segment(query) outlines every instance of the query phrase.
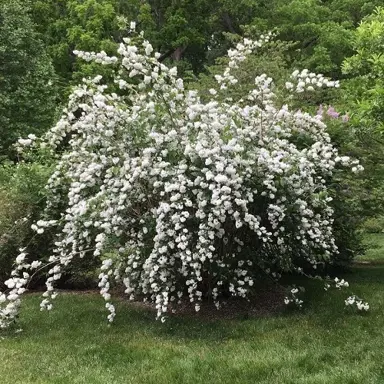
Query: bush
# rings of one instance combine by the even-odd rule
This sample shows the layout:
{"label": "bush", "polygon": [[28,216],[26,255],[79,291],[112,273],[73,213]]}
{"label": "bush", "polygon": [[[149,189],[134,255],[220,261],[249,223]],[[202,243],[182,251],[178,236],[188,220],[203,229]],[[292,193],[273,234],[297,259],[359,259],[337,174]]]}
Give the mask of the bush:
{"label": "bush", "polygon": [[[271,38],[268,34],[259,41],[245,40],[229,53],[230,60],[223,74],[216,76],[218,88],[210,90],[211,98],[203,103],[196,91],[186,91],[174,68],[170,69],[158,61],[149,42],[139,38],[135,45],[129,40],[119,48],[120,58],[77,52],[80,57],[116,67],[116,83],[119,87],[118,93],[110,92],[99,76],[74,91],[60,121],[46,136],[42,143],[58,153],[58,163],[47,184],[48,196],[44,217],[33,226],[37,234],[52,230],[58,235],[50,258],[45,297],[40,308],[49,310],[56,295],[55,285],[72,261],[90,253],[97,259],[103,257],[99,285],[112,321],[115,315],[109,292],[112,281],[122,282],[130,298],[143,297],[156,305],[158,317],[162,317],[186,296],[198,311],[203,297],[211,297],[219,307],[222,294],[246,297],[261,274],[277,278],[284,272],[302,272],[302,266],[316,270],[337,251],[333,230],[333,212],[329,187],[335,172],[359,171],[358,161],[338,154],[320,118],[279,104],[278,100],[295,103],[295,95],[338,84],[306,70],[294,72],[282,88],[275,88],[271,79],[264,75],[256,77],[254,89],[238,101],[216,97],[219,92],[227,93],[227,89],[238,82],[233,73],[252,51]],[[16,314],[22,292],[31,271],[39,267],[39,262],[30,263],[23,251],[17,256],[14,276],[5,283],[11,291],[2,297],[5,303],[4,327]],[[298,289],[292,289],[285,302],[303,303],[296,296]],[[337,287],[346,284],[336,279]],[[286,96],[277,98],[278,92]]]}
{"label": "bush", "polygon": [[6,163],[0,166],[0,281],[4,281],[11,271],[13,266],[15,252],[19,254],[19,249],[24,247],[29,243],[29,251],[32,257],[39,259],[42,253],[47,250],[47,238],[43,236],[40,238],[33,236],[34,234],[30,227],[32,223],[38,219],[40,210],[44,208],[44,187],[47,181],[50,170],[49,167],[36,163],[22,163],[15,165],[10,163]]}
{"label": "bush", "polygon": [[384,217],[374,217],[376,218],[371,218],[364,222],[363,227],[362,225],[363,230],[367,233],[383,233],[384,231]]}
{"label": "bush", "polygon": [[349,156],[361,159],[364,166],[365,171],[358,174],[352,174],[336,171],[333,176],[328,185],[330,195],[333,199],[331,203],[334,213],[334,217],[333,230],[338,251],[339,252],[332,255],[332,267],[349,267],[353,259],[364,252],[363,240],[361,232],[361,226],[364,221],[372,215],[373,209],[368,206],[373,204],[373,191],[367,187],[367,176],[366,167],[369,169],[364,153],[359,148],[358,138],[355,132],[351,127],[348,115],[337,112],[332,106],[322,106],[318,111],[321,115],[323,120],[326,124],[332,141],[339,152]]}

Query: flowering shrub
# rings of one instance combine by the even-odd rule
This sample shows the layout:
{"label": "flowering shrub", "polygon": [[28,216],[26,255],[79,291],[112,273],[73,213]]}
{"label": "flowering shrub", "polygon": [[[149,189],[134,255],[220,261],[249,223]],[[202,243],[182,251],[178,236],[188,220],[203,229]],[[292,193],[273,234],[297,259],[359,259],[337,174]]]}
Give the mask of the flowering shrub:
{"label": "flowering shrub", "polygon": [[[47,185],[49,197],[43,219],[36,222],[32,228],[39,234],[49,228],[57,233],[54,252],[49,260],[49,270],[41,309],[49,310],[56,295],[55,284],[71,261],[92,251],[94,258],[103,257],[99,279],[100,290],[112,322],[116,312],[109,292],[112,281],[122,282],[130,298],[143,298],[155,304],[158,318],[164,319],[164,315],[186,296],[199,311],[203,297],[211,296],[219,308],[222,293],[246,297],[262,272],[276,278],[286,271],[302,271],[305,266],[315,269],[337,251],[332,231],[333,215],[326,184],[337,167],[352,167],[357,172],[361,167],[357,161],[337,154],[321,118],[276,104],[273,80],[265,75],[257,76],[253,90],[238,101],[218,99],[217,94],[238,83],[233,72],[249,53],[270,39],[272,35],[264,35],[258,42],[246,39],[228,52],[230,62],[223,75],[217,76],[218,88],[210,91],[211,99],[203,104],[197,91],[186,91],[175,69],[160,63],[149,42],[138,36],[135,44],[128,38],[118,49],[119,57],[109,57],[105,54],[75,52],[80,58],[116,67],[115,83],[111,89],[98,77],[75,89],[59,122],[44,137],[41,144],[58,153],[58,163]],[[25,249],[20,252],[10,279],[5,282],[10,291],[1,295],[0,325],[5,327],[16,317],[20,303],[20,298],[34,270],[46,267],[37,262],[28,262]],[[295,71],[286,86],[289,95],[306,91],[313,92],[316,87],[337,87],[338,83],[305,71]]]}

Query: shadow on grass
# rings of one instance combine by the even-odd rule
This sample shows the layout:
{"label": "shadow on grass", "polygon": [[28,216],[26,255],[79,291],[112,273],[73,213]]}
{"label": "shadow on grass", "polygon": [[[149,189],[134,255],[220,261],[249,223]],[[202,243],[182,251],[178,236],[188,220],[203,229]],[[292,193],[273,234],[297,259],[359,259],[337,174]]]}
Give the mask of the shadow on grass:
{"label": "shadow on grass", "polygon": [[[5,337],[21,341],[26,338],[39,343],[42,338],[51,343],[66,339],[74,345],[80,345],[87,341],[97,344],[99,336],[103,334],[107,342],[123,338],[127,343],[134,343],[138,340],[166,340],[171,339],[176,342],[201,341],[208,343],[219,343],[228,340],[248,340],[250,332],[254,337],[280,330],[287,330],[300,324],[304,329],[308,327],[316,328],[316,332],[327,330],[336,330],[353,321],[358,325],[382,310],[384,285],[384,265],[382,266],[361,266],[354,268],[343,277],[351,283],[350,291],[372,302],[373,313],[368,313],[365,317],[360,314],[349,314],[344,307],[344,301],[349,294],[346,290],[325,292],[323,282],[303,280],[296,284],[305,286],[305,307],[301,310],[291,310],[285,307],[283,311],[266,316],[253,315],[243,311],[232,318],[217,318],[211,319],[189,314],[170,316],[164,324],[155,320],[155,314],[153,310],[120,300],[116,300],[117,315],[114,323],[109,327],[106,321],[106,312],[103,299],[96,294],[76,294],[66,293],[58,297],[55,310],[48,313],[38,311],[40,299],[38,294],[30,294],[21,313],[20,321],[12,330],[1,333]],[[17,328],[22,328],[24,332],[14,333]]]}

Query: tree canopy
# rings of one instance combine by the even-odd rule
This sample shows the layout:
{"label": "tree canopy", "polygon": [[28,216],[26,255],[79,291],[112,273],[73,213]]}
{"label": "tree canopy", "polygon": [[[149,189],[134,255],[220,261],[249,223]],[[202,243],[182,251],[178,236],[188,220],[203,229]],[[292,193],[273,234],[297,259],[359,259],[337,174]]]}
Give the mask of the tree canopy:
{"label": "tree canopy", "polygon": [[52,124],[56,105],[56,75],[49,56],[29,14],[28,4],[17,0],[1,0],[0,5],[0,157],[8,154],[9,146],[15,142],[18,137],[24,137],[30,134],[41,134]]}

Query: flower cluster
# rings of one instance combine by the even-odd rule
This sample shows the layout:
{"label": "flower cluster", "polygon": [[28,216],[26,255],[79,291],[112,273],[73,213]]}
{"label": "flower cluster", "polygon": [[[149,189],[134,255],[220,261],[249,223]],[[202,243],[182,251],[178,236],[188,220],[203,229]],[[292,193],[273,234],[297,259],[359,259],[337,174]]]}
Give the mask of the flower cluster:
{"label": "flower cluster", "polygon": [[[336,111],[334,107],[330,105],[326,111],[325,110],[323,106],[324,105],[320,105],[317,111],[317,115],[322,119],[324,118],[324,115],[333,119],[337,119],[340,117],[340,113]],[[347,114],[341,116],[341,121],[345,123],[349,121],[349,115]]]}
{"label": "flower cluster", "polygon": [[27,254],[24,249],[20,249],[18,255],[15,260],[15,266],[9,279],[4,282],[4,285],[8,288],[8,292],[0,292],[0,328],[5,328],[15,320],[18,314],[21,302],[20,297],[26,290],[27,285],[33,272],[41,266],[41,261],[34,261],[31,263],[27,262]]}
{"label": "flower cluster", "polygon": [[363,301],[363,300],[354,295],[349,297],[345,300],[345,305],[348,307],[355,307],[360,311],[368,311],[369,309],[370,308],[368,303]]}
{"label": "flower cluster", "polygon": [[339,81],[333,81],[326,78],[321,74],[317,74],[309,72],[306,68],[300,72],[299,70],[295,70],[291,75],[291,81],[286,82],[285,85],[286,89],[293,90],[297,93],[302,93],[306,91],[313,91],[317,88],[321,88],[325,87],[332,88],[337,88],[340,86]]}
{"label": "flower cluster", "polygon": [[[49,196],[43,220],[32,226],[38,234],[49,228],[57,233],[41,309],[50,310],[56,294],[55,285],[65,268],[74,258],[92,254],[95,258],[110,257],[102,263],[99,283],[100,291],[106,302],[109,322],[115,318],[115,308],[111,302],[110,288],[113,281],[123,282],[129,299],[144,298],[156,306],[158,318],[162,318],[186,297],[198,310],[204,297],[211,296],[218,308],[223,293],[246,298],[256,281],[264,272],[277,279],[283,272],[299,270],[304,265],[315,268],[337,250],[332,231],[333,213],[326,185],[336,168],[358,166],[352,159],[338,155],[324,124],[320,119],[305,112],[290,109],[289,105],[277,105],[272,80],[265,75],[256,77],[254,90],[240,102],[220,101],[215,94],[238,82],[232,72],[255,49],[271,38],[268,34],[257,41],[245,40],[229,53],[229,64],[222,76],[217,76],[218,90],[211,90],[212,99],[203,103],[197,91],[186,89],[175,68],[169,68],[158,60],[159,56],[148,41],[138,36],[135,45],[130,38],[120,45],[117,58],[104,54],[76,52],[79,57],[116,67],[114,91],[102,82],[101,76],[86,81],[73,92],[61,118],[42,140],[44,145],[58,154],[57,165],[47,185]],[[31,266],[19,254],[15,276],[6,283],[11,293],[1,294],[0,325],[5,326],[14,319],[24,287],[30,276],[27,271]],[[335,86],[339,84],[307,71],[295,72],[291,78],[298,84],[286,87],[300,93],[313,87]],[[292,290],[290,300],[302,303]]]}
{"label": "flower cluster", "polygon": [[27,148],[31,148],[35,143],[37,138],[36,135],[32,134],[29,134],[26,139],[21,138],[20,137],[15,145],[16,150],[21,153],[22,152]]}
{"label": "flower cluster", "polygon": [[303,287],[296,288],[298,287],[293,287],[288,291],[288,295],[284,298],[284,303],[287,305],[293,304],[295,306],[301,309],[303,305],[304,301],[299,298],[299,294],[305,291]]}
{"label": "flower cluster", "polygon": [[335,286],[337,289],[341,289],[343,287],[349,287],[349,283],[343,279],[340,280],[340,279],[336,277],[334,280],[335,284]]}
{"label": "flower cluster", "polygon": [[343,279],[336,278],[332,279],[331,280],[328,276],[328,281],[324,286],[324,290],[327,291],[331,288],[333,288],[333,287],[340,290],[341,288],[345,288],[349,287],[349,283]]}
{"label": "flower cluster", "polygon": [[[216,75],[215,78],[220,86],[220,90],[225,90],[231,85],[237,84],[238,80],[232,73],[234,69],[239,68],[239,64],[244,61],[249,54],[253,52],[256,48],[260,47],[266,43],[270,41],[273,36],[272,32],[260,36],[259,40],[255,41],[246,38],[241,42],[237,44],[235,49],[230,49],[228,52],[229,63],[223,74],[224,75]],[[214,95],[216,93],[214,89],[212,93]]]}

